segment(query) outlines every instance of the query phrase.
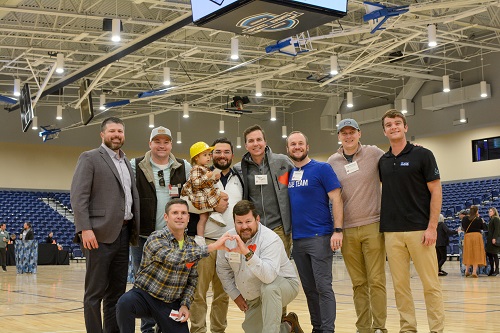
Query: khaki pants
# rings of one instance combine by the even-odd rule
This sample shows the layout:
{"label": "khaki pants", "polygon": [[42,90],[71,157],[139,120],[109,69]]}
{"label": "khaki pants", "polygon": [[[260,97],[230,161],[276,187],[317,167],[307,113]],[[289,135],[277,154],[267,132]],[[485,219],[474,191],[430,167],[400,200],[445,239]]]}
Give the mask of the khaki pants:
{"label": "khaki pants", "polygon": [[437,259],[435,246],[426,246],[422,244],[422,238],[424,231],[414,231],[410,232],[384,232],[387,255],[394,286],[396,303],[400,316],[400,332],[417,332],[417,325],[415,313],[415,307],[411,291],[410,282],[410,259],[411,259],[422,283],[426,307],[429,330],[432,333],[441,333],[444,329],[444,309],[441,286],[438,276]]}
{"label": "khaki pants", "polygon": [[353,288],[353,299],[357,317],[356,327],[360,333],[370,333],[377,329],[387,332],[385,327],[387,315],[387,302],[386,287],[385,264],[386,254],[383,234],[379,232],[379,222],[357,227],[344,229],[343,236],[342,253],[344,261],[352,282]]}
{"label": "khaki pants", "polygon": [[242,327],[245,333],[263,333],[267,332],[278,333],[289,333],[289,326],[281,321],[282,316],[281,309],[291,302],[297,296],[299,289],[299,282],[295,279],[289,279],[278,276],[272,283],[261,285],[261,296],[253,300],[247,300],[248,309],[245,313],[245,318]]}
{"label": "khaki pants", "polygon": [[[216,265],[217,251],[213,251],[206,257],[200,260],[197,267],[198,273],[198,282],[193,301],[190,310],[191,315],[190,318],[191,324],[190,333],[207,333],[206,321],[207,307],[207,293],[211,282],[212,284],[213,298],[211,306],[210,317],[210,331],[213,333],[224,333],[227,326],[227,318],[229,299],[223,288],[216,271]],[[207,244],[215,243],[213,240],[206,239]]]}
{"label": "khaki pants", "polygon": [[284,231],[283,226],[280,226],[272,230],[280,237],[284,245],[287,256],[290,257],[291,252],[291,248],[292,244],[291,234],[285,235]]}

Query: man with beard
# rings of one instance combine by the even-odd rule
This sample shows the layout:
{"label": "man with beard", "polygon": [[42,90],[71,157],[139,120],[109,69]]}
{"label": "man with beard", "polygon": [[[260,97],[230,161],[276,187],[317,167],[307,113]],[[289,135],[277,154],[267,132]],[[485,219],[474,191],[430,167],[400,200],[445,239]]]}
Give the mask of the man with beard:
{"label": "man with beard", "polygon": [[[150,150],[143,156],[131,160],[131,165],[134,172],[137,187],[140,199],[140,213],[141,219],[138,246],[131,248],[134,273],[135,275],[139,268],[143,254],[144,245],[149,235],[154,231],[162,230],[165,225],[164,213],[165,205],[173,198],[179,197],[181,189],[189,175],[191,165],[185,160],[177,158],[172,154],[172,140],[171,131],[167,128],[161,126],[153,129],[149,139],[149,146]],[[145,317],[141,319],[141,333],[154,333],[155,320]],[[189,218],[196,218],[197,214],[192,214]]]}
{"label": "man with beard", "polygon": [[[98,148],[82,153],[78,160],[71,187],[71,201],[75,221],[76,233],[80,235],[86,258],[86,266],[84,304],[84,316],[87,333],[102,333],[119,332],[116,319],[116,303],[126,288],[129,257],[129,243],[136,246],[139,229],[139,199],[130,163],[121,149],[125,140],[123,120],[115,117],[108,117],[101,123],[101,131],[102,145]],[[103,303],[103,321],[101,314],[101,303]]]}
{"label": "man with beard", "polygon": [[296,314],[291,312],[282,319],[282,308],[291,302],[297,296],[299,289],[299,282],[294,268],[285,251],[284,246],[278,235],[260,223],[260,218],[254,204],[247,200],[237,202],[233,209],[234,227],[228,233],[234,237],[234,241],[226,242],[226,246],[231,249],[230,253],[218,250],[217,259],[217,272],[225,290],[241,311],[245,312],[245,317],[242,327],[245,333],[280,332],[290,332],[303,333]]}
{"label": "man with beard", "polygon": [[[311,159],[308,155],[309,147],[306,136],[298,131],[293,131],[287,138],[287,153],[296,166],[291,172],[288,187],[291,209],[293,237],[293,256],[307,301],[314,333],[321,332],[334,333],[336,313],[336,301],[332,286],[332,250],[337,250],[342,246],[343,206],[340,184],[335,173],[329,164]],[[333,222],[329,206],[332,202]]]}
{"label": "man with beard", "polygon": [[[229,299],[216,272],[216,264],[217,254],[213,251],[208,257],[201,259],[198,263],[198,282],[195,293],[193,302],[191,306],[191,322],[190,333],[207,333],[206,319],[207,309],[207,294],[210,284],[212,285],[212,291],[213,295],[210,314],[210,332],[215,333],[224,333],[227,326],[227,316]],[[213,166],[221,171],[220,181],[216,183],[220,190],[227,194],[229,198],[226,202],[227,210],[221,210],[216,208],[222,215],[225,225],[220,224],[209,218],[205,228],[205,241],[207,245],[211,244],[221,237],[229,230],[233,228],[233,222],[232,211],[235,204],[242,199],[243,191],[243,183],[238,173],[231,168],[232,160],[234,156],[232,143],[226,138],[219,138],[214,141],[212,145],[214,148],[212,152],[213,160]]]}

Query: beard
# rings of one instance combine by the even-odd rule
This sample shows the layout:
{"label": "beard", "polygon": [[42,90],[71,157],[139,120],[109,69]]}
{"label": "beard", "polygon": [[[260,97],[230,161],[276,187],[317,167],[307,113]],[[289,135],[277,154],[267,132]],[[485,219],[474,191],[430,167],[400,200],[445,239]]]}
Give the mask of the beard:
{"label": "beard", "polygon": [[302,161],[306,158],[307,158],[308,154],[309,153],[305,152],[303,154],[297,157],[291,154],[289,156],[291,159],[297,162],[301,162]]}
{"label": "beard", "polygon": [[116,151],[120,149],[123,145],[124,143],[124,139],[122,139],[119,143],[115,143],[111,141],[115,138],[111,138],[110,140],[104,140],[104,144],[110,149],[114,151]]}
{"label": "beard", "polygon": [[213,163],[214,167],[221,170],[225,170],[229,168],[232,163],[232,159],[226,160],[222,158],[220,158],[216,160],[214,158]]}

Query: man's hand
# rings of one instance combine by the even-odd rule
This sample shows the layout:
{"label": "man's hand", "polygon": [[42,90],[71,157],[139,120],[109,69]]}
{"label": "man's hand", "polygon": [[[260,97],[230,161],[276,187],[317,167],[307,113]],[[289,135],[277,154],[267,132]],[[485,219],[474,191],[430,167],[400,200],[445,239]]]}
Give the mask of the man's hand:
{"label": "man's hand", "polygon": [[188,308],[184,305],[182,305],[179,310],[179,318],[183,318],[179,321],[182,322],[187,322],[190,316],[190,312]]}
{"label": "man's hand", "polygon": [[250,250],[240,237],[240,236],[236,234],[237,235],[233,235],[233,239],[236,240],[237,245],[236,247],[231,249],[230,252],[234,252],[239,253],[243,255],[246,255]]}
{"label": "man's hand", "polygon": [[437,235],[437,230],[434,228],[427,228],[424,233],[422,237],[422,244],[426,246],[430,246],[435,244],[436,243]]}
{"label": "man's hand", "polygon": [[212,252],[213,251],[218,250],[231,251],[226,247],[225,242],[228,240],[233,240],[234,238],[235,237],[226,232],[223,236],[222,236],[215,242],[208,245],[208,252]]}
{"label": "man's hand", "polygon": [[234,301],[241,311],[246,312],[248,310],[248,306],[245,300],[242,296],[241,293]]}
{"label": "man's hand", "polygon": [[227,210],[229,204],[228,201],[228,196],[226,193],[222,192],[221,193],[221,197],[216,207],[214,207],[214,210],[222,214],[223,213]]}
{"label": "man's hand", "polygon": [[83,230],[81,234],[82,238],[83,247],[89,250],[96,249],[98,248],[98,243],[97,241],[94,233],[93,230]]}
{"label": "man's hand", "polygon": [[333,233],[331,237],[330,244],[333,251],[335,251],[341,248],[342,247],[343,233],[339,232],[337,233]]}

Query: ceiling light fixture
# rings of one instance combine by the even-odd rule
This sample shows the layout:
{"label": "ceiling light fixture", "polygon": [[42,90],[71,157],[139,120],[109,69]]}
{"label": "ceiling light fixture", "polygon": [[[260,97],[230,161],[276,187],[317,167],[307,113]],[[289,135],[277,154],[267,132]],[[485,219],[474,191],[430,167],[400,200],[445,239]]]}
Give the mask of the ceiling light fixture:
{"label": "ceiling light fixture", "polygon": [[224,120],[220,120],[219,123],[219,133],[223,134],[225,132],[224,127]]}
{"label": "ceiling light fixture", "polygon": [[167,66],[163,68],[163,85],[168,86],[171,84],[170,72],[170,68]]}
{"label": "ceiling light fixture", "polygon": [[181,133],[179,130],[177,133],[177,139],[176,143],[179,144],[183,143],[182,142],[182,138]]}
{"label": "ceiling light fixture", "polygon": [[189,107],[188,103],[184,102],[186,103],[183,103],[183,118],[188,118],[190,117],[189,112]]}
{"label": "ceiling light fixture", "polygon": [[56,119],[58,120],[62,120],[62,113],[63,109],[62,105],[57,105],[56,114]]}
{"label": "ceiling light fixture", "polygon": [[232,60],[236,60],[239,59],[239,42],[238,38],[234,37],[232,38],[231,39],[231,58]]}
{"label": "ceiling light fixture", "polygon": [[258,80],[256,82],[256,89],[255,96],[257,97],[261,97],[262,95],[262,81]]}
{"label": "ceiling light fixture", "polygon": [[113,42],[117,42],[121,41],[121,21],[122,20],[114,18],[116,19],[112,19],[112,35],[111,39]]}
{"label": "ceiling light fixture", "polygon": [[271,109],[271,115],[270,120],[272,121],[276,121],[277,118],[276,117],[277,110],[275,106],[272,106]]}
{"label": "ceiling light fixture", "polygon": [[236,148],[239,149],[241,148],[241,137],[238,136],[237,139]]}
{"label": "ceiling light fixture", "polygon": [[348,92],[347,93],[347,107],[352,108],[353,106],[353,93],[354,92],[350,91]]}
{"label": "ceiling light fixture", "polygon": [[282,138],[287,138],[287,127],[288,126],[284,125],[282,127]]}
{"label": "ceiling light fixture", "polygon": [[64,54],[62,53],[57,53],[56,58],[56,73],[58,73],[60,74],[64,72]]}
{"label": "ceiling light fixture", "polygon": [[337,123],[336,127],[338,127],[338,125],[342,119],[342,115],[339,113],[337,113],[336,116],[336,123]]}
{"label": "ceiling light fixture", "polygon": [[487,84],[485,80],[484,79],[484,66],[483,61],[482,46],[481,49],[481,64],[482,76],[482,80],[480,83],[480,96],[484,98],[488,96],[487,91]]}
{"label": "ceiling light fixture", "polygon": [[101,110],[105,110],[106,98],[105,94],[100,94],[100,100],[99,109]]}
{"label": "ceiling light fixture", "polygon": [[20,96],[20,79],[14,79],[14,82],[13,95],[17,97]]}
{"label": "ceiling light fixture", "polygon": [[465,110],[464,108],[461,108],[459,112],[460,112],[460,122],[462,123],[466,123],[467,121],[466,117]]}
{"label": "ceiling light fixture", "polygon": [[407,99],[402,99],[401,102],[401,113],[406,114],[408,112],[407,107]]}
{"label": "ceiling light fixture", "polygon": [[449,92],[450,90],[450,84],[449,75],[443,75],[442,80],[443,78],[443,92]]}
{"label": "ceiling light fixture", "polygon": [[338,56],[336,55],[331,55],[330,60],[330,74],[333,75],[337,75],[338,73]]}
{"label": "ceiling light fixture", "polygon": [[436,24],[430,24],[427,26],[428,34],[428,45],[429,47],[433,47],[437,46],[437,40],[436,33],[437,27],[436,29]]}
{"label": "ceiling light fixture", "polygon": [[155,127],[154,122],[154,118],[155,118],[154,114],[149,114],[149,128],[153,128]]}

